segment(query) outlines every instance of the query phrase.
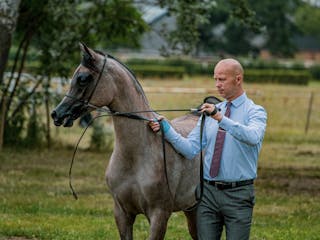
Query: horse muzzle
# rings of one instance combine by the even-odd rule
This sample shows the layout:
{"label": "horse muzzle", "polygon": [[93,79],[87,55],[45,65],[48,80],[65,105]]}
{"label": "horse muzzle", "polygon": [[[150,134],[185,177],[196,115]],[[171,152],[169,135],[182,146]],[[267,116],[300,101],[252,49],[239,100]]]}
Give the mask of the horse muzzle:
{"label": "horse muzzle", "polygon": [[66,114],[59,116],[59,115],[56,110],[52,111],[51,116],[54,122],[55,126],[59,126],[63,125],[65,127],[69,127],[73,126],[74,116],[73,118],[71,114]]}
{"label": "horse muzzle", "polygon": [[59,106],[54,110],[53,110],[51,114],[51,118],[53,119],[55,126],[59,126],[63,125],[65,127],[69,127],[73,126],[73,124],[74,120],[75,120],[87,112],[87,108],[80,104],[81,105],[76,105],[70,108],[68,109],[70,110],[65,110],[63,107]]}

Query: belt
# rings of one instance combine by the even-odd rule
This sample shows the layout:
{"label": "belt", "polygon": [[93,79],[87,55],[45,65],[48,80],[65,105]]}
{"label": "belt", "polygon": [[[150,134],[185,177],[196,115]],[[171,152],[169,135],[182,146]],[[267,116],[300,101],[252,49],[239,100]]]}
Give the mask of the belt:
{"label": "belt", "polygon": [[205,182],[211,185],[216,187],[220,190],[222,190],[234,188],[247,185],[250,185],[254,183],[254,181],[253,179],[241,181],[233,182],[229,182],[215,181],[211,181],[204,179],[204,183]]}

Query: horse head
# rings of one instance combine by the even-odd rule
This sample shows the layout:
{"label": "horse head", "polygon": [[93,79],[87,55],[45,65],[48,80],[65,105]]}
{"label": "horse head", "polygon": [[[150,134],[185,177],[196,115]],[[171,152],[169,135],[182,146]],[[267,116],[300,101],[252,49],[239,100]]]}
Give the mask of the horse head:
{"label": "horse head", "polygon": [[56,126],[72,127],[73,121],[96,108],[108,105],[112,99],[112,94],[104,94],[106,89],[113,87],[108,85],[108,81],[104,81],[103,78],[106,78],[105,74],[107,58],[101,53],[88,48],[84,43],[80,43],[80,48],[83,55],[81,63],[74,72],[71,82],[70,88],[68,92],[56,108],[52,111],[51,116]]}

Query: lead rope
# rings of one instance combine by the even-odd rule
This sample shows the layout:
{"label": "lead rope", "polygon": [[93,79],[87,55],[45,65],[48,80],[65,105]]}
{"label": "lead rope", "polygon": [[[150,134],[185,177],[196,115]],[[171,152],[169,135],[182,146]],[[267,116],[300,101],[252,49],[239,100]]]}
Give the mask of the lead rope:
{"label": "lead rope", "polygon": [[196,188],[195,193],[195,197],[196,201],[195,205],[191,207],[184,210],[185,211],[192,211],[197,208],[201,201],[203,196],[204,181],[203,178],[203,157],[202,146],[203,132],[205,121],[205,115],[203,112],[202,116],[200,128],[200,172],[199,176],[200,188],[200,194],[198,197],[198,188]]}
{"label": "lead rope", "polygon": [[160,120],[160,127],[161,133],[162,145],[163,155],[164,169],[165,177],[169,193],[172,199],[173,201],[174,199],[174,197],[171,191],[168,177],[167,167],[166,154],[165,141],[164,128],[162,123]]}
{"label": "lead rope", "polygon": [[[203,195],[204,182],[203,179],[203,156],[202,147],[203,131],[205,120],[205,114],[202,114],[202,116],[200,128],[200,172],[199,176],[200,188],[200,194],[198,197],[198,188],[196,188],[195,193],[195,197],[196,201],[195,205],[191,207],[184,210],[185,211],[193,211],[200,203],[202,199]],[[172,199],[174,201],[174,197],[170,188],[170,187],[167,170],[166,152],[165,143],[164,130],[161,121],[160,122],[160,127],[161,133],[163,154],[164,168],[165,177],[168,188],[169,193]]]}
{"label": "lead rope", "polygon": [[104,114],[106,115],[95,116],[97,117],[92,118],[85,128],[77,142],[75,149],[73,153],[72,159],[70,164],[69,173],[69,186],[71,190],[72,194],[77,201],[78,197],[76,192],[73,187],[72,182],[72,169],[74,162],[74,161],[78,147],[84,135],[89,127],[93,124],[94,120],[96,120],[98,118],[106,116],[111,116],[108,114],[109,115]]}
{"label": "lead rope", "polygon": [[[77,194],[72,184],[72,170],[77,150],[80,143],[87,130],[93,123],[96,119],[101,117],[116,116],[125,117],[133,119],[140,120],[149,121],[149,119],[135,114],[137,112],[116,112],[108,111],[108,113],[101,115],[95,117],[91,119],[82,133],[76,144],[71,161],[69,171],[69,186],[74,197],[77,201],[78,197]],[[202,114],[202,117],[200,131],[200,195],[198,198],[197,190],[195,194],[196,201],[197,201],[195,205],[185,210],[186,211],[191,211],[195,209],[199,204],[202,198],[203,194],[203,163],[202,142],[203,130],[205,118],[205,114]],[[164,129],[160,121],[160,127],[162,138],[162,143],[163,157],[165,177],[168,188],[169,193],[173,201],[174,197],[171,191],[168,177],[167,166],[166,150],[165,146]],[[156,112],[154,111],[140,111],[143,112]],[[187,109],[181,109],[182,111]],[[164,111],[166,110],[161,110]]]}
{"label": "lead rope", "polygon": [[[69,169],[69,186],[71,190],[72,194],[77,201],[78,198],[77,193],[73,187],[72,182],[72,170],[76,154],[80,143],[87,130],[93,123],[97,118],[104,117],[114,116],[125,117],[132,119],[138,120],[149,121],[150,119],[143,117],[139,115],[135,114],[137,112],[116,112],[108,111],[106,114],[100,115],[93,118],[89,122],[78,140],[74,150]],[[165,166],[165,173],[167,181],[168,182],[167,172]],[[143,112],[155,112],[153,111],[140,111]],[[163,148],[164,150],[164,158],[165,156],[165,148]],[[166,161],[165,159],[165,163],[166,165]],[[164,142],[163,145],[164,147]],[[170,187],[169,190],[170,192]]]}
{"label": "lead rope", "polygon": [[97,118],[103,117],[116,116],[120,116],[138,120],[143,120],[148,121],[150,120],[141,116],[137,115],[127,112],[128,113],[112,112],[111,111],[106,114],[100,115],[93,118],[90,121],[85,128],[77,142],[71,161],[69,171],[69,186],[71,190],[72,194],[77,201],[78,198],[77,193],[73,187],[72,182],[72,170],[76,154],[79,145],[83,137],[87,130],[93,123]]}

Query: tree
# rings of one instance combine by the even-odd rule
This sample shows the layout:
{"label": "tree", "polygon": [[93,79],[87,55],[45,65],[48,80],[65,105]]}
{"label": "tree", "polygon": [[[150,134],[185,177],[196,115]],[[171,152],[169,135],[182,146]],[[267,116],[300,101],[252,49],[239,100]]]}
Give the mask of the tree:
{"label": "tree", "polygon": [[259,22],[255,19],[255,14],[252,10],[248,9],[247,2],[243,0],[239,1],[231,0],[226,1],[222,0],[217,0],[215,7],[211,9],[208,23],[206,23],[200,26],[199,30],[201,34],[198,49],[199,51],[208,52],[214,52],[234,54],[238,55],[248,53],[252,48],[250,44],[248,36],[253,33],[259,31]]}
{"label": "tree", "polygon": [[312,6],[308,3],[304,3],[304,4],[300,6],[297,10],[295,14],[295,20],[298,27],[300,31],[308,35],[316,37],[320,40],[320,30],[318,25],[320,21],[320,8],[315,6]]}
{"label": "tree", "polygon": [[11,45],[12,36],[15,29],[18,16],[18,9],[20,2],[20,0],[13,0],[9,1],[0,1],[0,27],[1,31],[0,38],[0,47],[1,45],[0,52],[0,86],[2,83],[4,70],[7,62],[9,50]]}
{"label": "tree", "polygon": [[169,46],[168,48],[162,48],[162,54],[166,53],[169,54],[173,53],[184,54],[189,54],[195,49],[196,45],[199,40],[199,33],[198,29],[200,25],[206,23],[208,20],[210,9],[215,5],[214,1],[206,0],[199,1],[187,0],[159,0],[160,7],[167,7],[170,14],[176,16],[176,23],[177,29],[170,32],[164,32],[163,34],[167,39]]}
{"label": "tree", "polygon": [[256,30],[258,25],[254,18],[254,12],[249,9],[245,0],[226,0],[228,1],[220,0],[213,1],[207,0],[197,1],[187,0],[169,0],[165,1],[160,1],[162,4],[167,5],[170,12],[176,16],[177,29],[174,31],[166,33],[170,44],[170,49],[177,50],[185,54],[189,54],[195,50],[199,51],[199,41],[206,43],[206,45],[212,46],[216,46],[219,41],[214,41],[217,39],[211,37],[214,35],[211,31],[214,26],[216,26],[223,21],[227,21],[229,18],[233,18],[240,22],[242,26],[247,26],[251,29]]}
{"label": "tree", "polygon": [[264,48],[269,50],[273,55],[281,57],[288,57],[292,56],[296,49],[293,43],[293,37],[298,31],[293,18],[295,12],[301,1],[297,0],[280,1],[276,0],[261,0],[257,1],[253,0],[249,0],[249,5],[256,13],[257,20],[260,22],[263,27],[262,32],[266,40]]}
{"label": "tree", "polygon": [[[2,90],[3,84],[3,76],[7,62],[10,46],[11,46],[12,36],[15,29],[18,16],[18,11],[20,0],[10,0],[12,1],[6,0],[8,1],[0,1],[0,28],[1,32],[0,37],[0,47],[1,45],[0,52],[0,86]],[[1,150],[3,143],[4,125],[2,124],[5,120],[4,115],[6,105],[5,104],[5,99],[2,101],[0,101],[0,150]]]}
{"label": "tree", "polygon": [[[45,102],[47,111],[47,129],[49,118],[49,93],[48,89],[51,83],[52,76],[56,75],[67,78],[70,74],[70,70],[78,60],[77,41],[83,41],[90,45],[105,48],[122,45],[137,47],[139,42],[139,36],[148,28],[131,0],[95,0],[91,1],[81,0],[70,1],[50,0],[31,0],[21,2],[19,9],[19,16],[15,38],[17,48],[9,79],[4,84],[0,104],[6,107],[1,116],[5,119],[0,124],[2,128],[7,124],[6,132],[10,131],[11,127],[19,126],[19,131],[23,129],[24,112],[28,106],[28,100],[35,97],[44,98],[41,102]],[[158,5],[168,8],[169,12],[177,16],[178,30],[166,34],[171,41],[171,47],[187,54],[191,52],[199,39],[198,25],[207,22],[209,9],[214,6],[214,2],[209,0],[196,1],[188,0],[154,0]],[[32,72],[39,77],[29,84],[29,92],[21,79],[21,74],[25,66],[26,59],[31,59],[39,63],[38,67]],[[241,5],[244,0],[229,0],[241,9],[246,9]],[[45,89],[44,94],[36,95],[37,89],[41,86]],[[244,11],[234,12],[240,16]],[[9,50],[10,43],[4,49]],[[17,72],[17,78],[13,75]],[[19,135],[18,131],[14,134]],[[9,92],[9,86],[12,87]]]}
{"label": "tree", "polygon": [[[146,24],[142,20],[140,15],[134,6],[129,1],[103,1],[99,0],[91,1],[68,1],[62,2],[58,0],[35,0],[31,1],[22,1],[19,10],[19,16],[15,38],[18,47],[16,52],[14,61],[9,79],[5,83],[4,89],[2,92],[1,101],[6,109],[2,115],[4,119],[0,124],[3,129],[5,124],[7,125],[6,130],[8,136],[10,136],[10,129],[15,129],[17,125],[21,131],[21,121],[25,120],[18,116],[28,109],[28,99],[35,96],[36,90],[40,85],[45,89],[49,89],[51,77],[55,75],[66,77],[70,75],[71,65],[74,66],[79,59],[77,42],[83,41],[91,45],[98,45],[99,42],[102,47],[107,47],[117,43],[125,43],[132,46],[136,45],[141,34],[146,28]],[[39,77],[35,82],[29,84],[29,90],[31,85],[31,90],[27,92],[24,84],[21,80],[21,74],[24,68],[25,61],[28,57],[35,61],[39,61],[39,66],[32,72]],[[44,96],[50,93],[46,90],[43,95],[37,96],[44,98],[47,106],[47,123],[49,120],[49,111],[48,104],[49,96]],[[14,72],[18,72],[18,76],[14,77]],[[14,86],[12,87],[9,92],[9,86]],[[32,54],[28,54],[30,50]]]}
{"label": "tree", "polygon": [[[296,10],[302,3],[298,0],[279,1],[277,0],[244,0],[240,1],[232,0],[225,1],[221,0],[216,0],[216,7],[211,9],[210,14],[209,23],[202,25],[200,29],[201,35],[201,42],[200,46],[204,47],[204,51],[213,51],[224,52],[235,55],[246,54],[263,49],[268,49],[274,56],[285,57],[292,56],[296,49],[292,38],[299,32],[293,17]],[[253,44],[252,39],[260,34],[264,40],[258,47]]]}

